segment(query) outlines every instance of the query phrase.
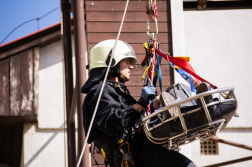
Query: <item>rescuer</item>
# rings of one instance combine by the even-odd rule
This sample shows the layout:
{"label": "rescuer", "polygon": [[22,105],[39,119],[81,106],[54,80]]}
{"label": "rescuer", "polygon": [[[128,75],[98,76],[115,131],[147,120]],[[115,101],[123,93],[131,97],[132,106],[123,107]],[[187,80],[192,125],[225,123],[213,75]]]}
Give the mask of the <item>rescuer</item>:
{"label": "rescuer", "polygon": [[[94,142],[95,145],[100,153],[104,156],[106,165],[108,164],[112,167],[130,166],[143,167],[195,167],[194,163],[181,154],[173,150],[169,150],[165,148],[150,142],[143,131],[139,128],[145,110],[151,98],[151,107],[157,109],[160,105],[159,96],[156,96],[156,89],[152,86],[146,86],[142,88],[142,92],[138,101],[133,98],[124,83],[130,80],[130,70],[133,69],[133,65],[137,62],[137,59],[133,49],[128,43],[122,41],[118,41],[114,53],[111,66],[109,70],[108,77],[104,78],[111,56],[112,49],[115,43],[115,40],[105,40],[95,45],[90,52],[89,77],[80,92],[87,94],[83,104],[83,119],[85,132],[87,133],[90,124],[93,124],[88,141],[88,143]],[[107,78],[94,121],[93,123],[91,121],[103,82]]]}

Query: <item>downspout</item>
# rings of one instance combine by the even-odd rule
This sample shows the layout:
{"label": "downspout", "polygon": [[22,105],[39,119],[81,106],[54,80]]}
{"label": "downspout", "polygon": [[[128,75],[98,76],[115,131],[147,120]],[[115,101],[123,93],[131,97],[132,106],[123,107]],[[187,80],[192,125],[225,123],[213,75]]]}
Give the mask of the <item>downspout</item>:
{"label": "downspout", "polygon": [[73,77],[72,56],[72,51],[71,30],[71,18],[70,20],[71,5],[68,0],[61,0],[61,32],[63,51],[63,56],[62,60],[63,60],[64,81],[65,83],[64,87],[65,93],[64,91],[65,99],[64,97],[65,103],[66,114],[67,134],[67,147],[68,166],[71,167],[75,167],[76,165],[76,154],[75,133],[75,121],[70,121],[71,106],[72,102],[73,92]]}
{"label": "downspout", "polygon": [[[86,38],[85,33],[84,8],[84,0],[71,0],[73,16],[74,28],[74,37],[75,51],[76,73],[76,85],[75,89],[77,90],[77,106],[78,128],[78,138],[77,157],[81,157],[80,156],[85,139],[82,114],[82,104],[84,100],[85,96],[83,96],[85,95],[80,93],[81,86],[85,83],[87,79],[86,70],[86,42],[85,44]],[[80,167],[88,167],[89,165],[89,151],[88,144],[86,148],[85,147],[85,152],[83,156],[82,160],[80,164]]]}

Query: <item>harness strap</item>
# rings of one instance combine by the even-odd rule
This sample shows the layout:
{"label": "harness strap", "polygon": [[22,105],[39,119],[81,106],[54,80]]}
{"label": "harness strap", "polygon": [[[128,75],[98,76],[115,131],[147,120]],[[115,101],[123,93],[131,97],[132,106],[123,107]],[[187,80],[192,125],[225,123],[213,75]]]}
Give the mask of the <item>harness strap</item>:
{"label": "harness strap", "polygon": [[213,89],[215,89],[218,87],[214,85],[209,82],[196,74],[191,65],[186,61],[182,59],[174,57],[169,56],[166,54],[155,48],[155,50],[160,56],[164,57],[164,58],[180,68],[196,78],[197,79],[203,82],[205,82],[209,84]]}
{"label": "harness strap", "polygon": [[119,99],[119,100],[121,104],[125,109],[126,107],[127,109],[128,105],[126,105],[122,100],[120,96]]}
{"label": "harness strap", "polygon": [[193,83],[192,79],[190,75],[191,74],[189,74],[183,70],[181,69],[175,69],[187,82],[188,78],[191,86],[191,91],[192,93],[196,93]]}
{"label": "harness strap", "polygon": [[152,66],[152,64],[148,66],[145,71],[142,77],[141,81],[144,80],[147,75],[148,71],[149,71],[151,66]]}
{"label": "harness strap", "polygon": [[162,92],[162,80],[161,67],[161,61],[162,57],[160,55],[158,58],[158,69],[159,75],[158,73],[159,79],[159,83],[161,94]]}
{"label": "harness strap", "polygon": [[97,161],[94,156],[94,153],[96,145],[94,142],[94,145],[92,153],[91,153],[93,158],[95,161],[96,165],[98,165],[99,167],[99,165]]}

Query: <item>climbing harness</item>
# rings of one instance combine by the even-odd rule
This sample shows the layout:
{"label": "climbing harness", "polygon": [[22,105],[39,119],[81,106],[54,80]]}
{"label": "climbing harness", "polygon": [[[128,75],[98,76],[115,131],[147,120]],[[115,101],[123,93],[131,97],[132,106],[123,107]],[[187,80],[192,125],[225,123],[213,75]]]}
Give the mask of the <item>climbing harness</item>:
{"label": "climbing harness", "polygon": [[134,167],[135,165],[135,160],[134,160],[130,151],[130,144],[127,142],[122,143],[119,147],[120,151],[123,155],[122,158],[121,167]]}
{"label": "climbing harness", "polygon": [[86,137],[84,143],[79,159],[77,165],[77,167],[79,167],[81,161],[84,153],[85,148],[87,143],[87,139],[89,138],[90,133],[93,123],[97,110],[101,97],[101,95],[103,92],[104,86],[106,82],[106,79],[108,75],[109,70],[111,66],[112,60],[114,55],[114,51],[116,47],[116,45],[120,35],[122,27],[126,13],[129,1],[130,0],[127,0],[125,7],[123,16],[119,30],[114,47],[112,50],[111,58],[109,62],[107,70],[104,78],[105,78],[102,85],[101,89],[96,105],[92,118],[90,124]]}

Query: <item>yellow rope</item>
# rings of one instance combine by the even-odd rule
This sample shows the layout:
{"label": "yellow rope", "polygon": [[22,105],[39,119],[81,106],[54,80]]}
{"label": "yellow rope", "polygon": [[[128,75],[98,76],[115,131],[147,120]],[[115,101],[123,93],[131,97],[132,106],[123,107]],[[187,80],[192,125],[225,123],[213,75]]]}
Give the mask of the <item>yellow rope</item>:
{"label": "yellow rope", "polygon": [[142,77],[141,81],[144,80],[149,70],[152,65],[149,65],[146,69]]}

